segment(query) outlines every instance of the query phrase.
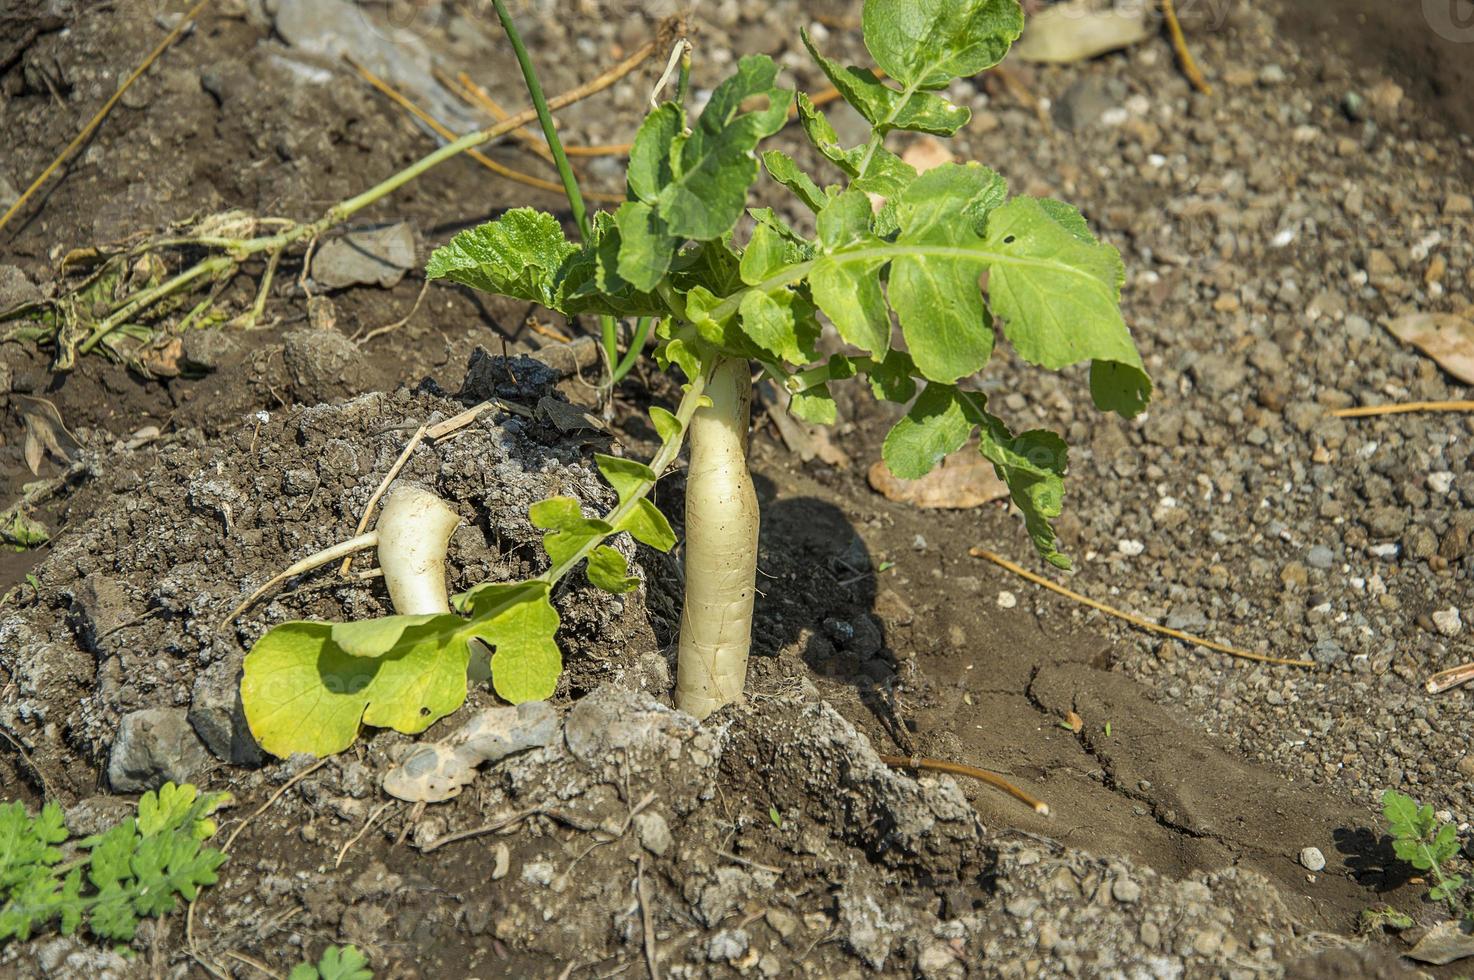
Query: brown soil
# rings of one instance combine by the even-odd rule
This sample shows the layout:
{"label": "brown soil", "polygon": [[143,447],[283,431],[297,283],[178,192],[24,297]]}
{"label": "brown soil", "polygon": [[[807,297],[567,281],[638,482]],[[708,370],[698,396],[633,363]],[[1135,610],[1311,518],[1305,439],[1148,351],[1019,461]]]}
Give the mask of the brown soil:
{"label": "brown soil", "polygon": [[[1006,512],[921,513],[872,494],[862,472],[798,463],[766,429],[754,441],[764,514],[752,699],[702,729],[666,708],[675,595],[672,563],[641,552],[646,588],[621,605],[577,586],[560,595],[567,674],[556,701],[565,718],[563,742],[495,768],[456,801],[420,814],[395,804],[344,854],[383,801],[377,782],[408,739],[380,733],[319,770],[253,822],[196,912],[193,950],[216,968],[251,975],[233,953],[261,959],[281,973],[328,941],[360,943],[385,977],[598,976],[645,971],[642,911],[650,914],[671,975],[1000,976],[1111,969],[1221,975],[1246,964],[1303,976],[1396,974],[1391,954],[1351,938],[1360,910],[1380,901],[1416,910],[1422,889],[1393,873],[1373,813],[1337,792],[1255,762],[1153,689],[1118,671],[1113,641],[1072,623],[1068,606],[965,554],[974,540],[1022,540]],[[376,615],[385,609],[380,589],[308,578],[223,637],[209,627],[240,594],[288,562],[344,536],[410,430],[489,393],[475,385],[453,400],[475,347],[516,352],[541,345],[526,307],[440,287],[411,325],[346,356],[300,346],[307,313],[293,267],[284,267],[269,328],[228,338],[206,375],[149,382],[95,356],[53,376],[45,349],[0,346],[14,389],[51,398],[85,447],[83,485],[43,512],[54,542],[33,553],[0,556],[0,593],[36,574],[0,612],[0,722],[28,753],[0,752],[4,795],[34,802],[45,792],[88,813],[108,812],[105,771],[118,719],[141,707],[198,705],[231,685],[245,646],[273,620]],[[53,250],[109,240],[229,206],[304,217],[420,156],[427,141],[345,73],[330,88],[293,82],[247,4],[224,4],[149,74],[88,150],[0,242],[0,258],[49,283]],[[455,499],[467,520],[451,560],[454,585],[523,574],[539,560],[525,505],[554,486],[600,500],[584,443],[500,416],[414,461],[406,473]],[[5,74],[1,177],[20,187],[77,128],[84,113],[156,40],[152,3],[67,7],[68,37],[44,32]],[[493,181],[469,162],[452,162],[365,216],[414,222],[427,249],[464,223],[517,203],[558,209],[559,198]],[[140,937],[133,966],[78,942],[48,939],[0,953],[0,970],[26,976],[130,971],[202,976],[177,915]],[[1468,49],[1397,30],[1368,4],[1367,33],[1393,32],[1398,65],[1467,127]],[[980,786],[890,771],[871,749],[996,768],[1049,802],[1055,816],[1041,818]],[[196,781],[237,795],[236,817],[250,813],[305,762],[248,765],[250,752],[234,742]],[[414,275],[392,290],[352,289],[332,296],[342,334],[390,322],[409,309],[421,285]],[[590,139],[626,131],[651,71],[609,108],[581,106],[568,117]],[[632,455],[644,446],[637,407],[669,395],[659,378],[640,378],[622,389],[614,424]],[[843,447],[857,462],[873,459],[890,419],[882,410],[847,405]],[[529,806],[549,811],[497,835],[423,853],[415,846]],[[0,502],[27,483],[17,415],[0,428]],[[664,851],[630,829],[629,812],[650,792],[675,841]],[[1296,854],[1311,841],[1336,841],[1325,874],[1308,876]],[[586,74],[588,61],[569,59],[544,80],[553,91]],[[496,842],[509,845],[511,875],[488,880]],[[161,439],[130,451],[121,442],[147,424],[161,428]],[[1291,5],[1294,30],[1320,30],[1307,5]],[[502,69],[494,88],[515,105],[516,74]],[[660,496],[679,521],[680,476]],[[481,51],[463,38],[451,46],[470,68]],[[529,41],[558,43],[557,25],[541,24]],[[530,169],[529,157],[501,147],[493,155]],[[1058,724],[1072,710],[1088,723],[1077,733]],[[636,17],[627,46],[649,27]]]}

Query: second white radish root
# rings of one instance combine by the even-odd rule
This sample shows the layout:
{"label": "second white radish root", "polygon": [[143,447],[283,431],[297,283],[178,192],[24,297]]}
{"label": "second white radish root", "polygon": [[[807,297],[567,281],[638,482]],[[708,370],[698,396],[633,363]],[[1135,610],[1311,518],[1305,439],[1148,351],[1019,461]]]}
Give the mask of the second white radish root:
{"label": "second white radish root", "polygon": [[685,592],[679,643],[675,705],[700,720],[742,695],[751,640],[759,528],[758,503],[748,467],[746,450],[751,392],[750,368],[744,359],[727,360],[714,369],[705,391],[712,403],[696,411],[689,426],[690,466],[687,478],[684,557]]}
{"label": "second white radish root", "polygon": [[383,504],[377,524],[379,561],[395,613],[403,615],[436,614],[450,612],[445,577],[445,561],[450,537],[460,522],[460,516],[436,494],[414,484],[400,484],[390,493]]}

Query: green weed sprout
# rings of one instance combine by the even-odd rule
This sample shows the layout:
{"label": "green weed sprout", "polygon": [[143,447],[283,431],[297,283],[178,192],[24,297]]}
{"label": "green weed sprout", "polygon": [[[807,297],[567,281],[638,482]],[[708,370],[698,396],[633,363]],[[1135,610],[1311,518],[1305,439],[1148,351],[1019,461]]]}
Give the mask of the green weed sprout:
{"label": "green weed sprout", "polygon": [[1447,870],[1447,865],[1459,852],[1457,827],[1452,823],[1442,823],[1437,820],[1431,805],[1420,806],[1411,797],[1388,788],[1382,795],[1383,814],[1388,823],[1395,855],[1418,870],[1429,873],[1434,883],[1426,895],[1430,900],[1445,903],[1455,919],[1465,917],[1474,911],[1464,894],[1466,880],[1464,876]]}
{"label": "green weed sprout", "polygon": [[[555,497],[532,506],[530,520],[542,530],[550,568],[530,582],[481,584],[453,600],[453,611],[347,623],[287,623],[264,635],[247,657],[241,696],[252,731],[268,752],[329,754],[350,745],[361,723],[418,732],[464,702],[471,639],[489,646],[494,690],[510,702],[548,698],[562,670],[549,589],[577,567],[597,586],[618,594],[639,584],[607,539],[622,532],[653,548],[670,549],[677,538],[647,495],[689,441],[684,554],[685,592],[678,656],[676,704],[701,719],[741,696],[750,644],[759,515],[747,464],[748,409],[755,370],[790,393],[792,413],[819,425],[837,420],[830,383],[862,375],[876,398],[910,405],[883,443],[883,456],[898,477],[916,479],[973,439],[1007,485],[1036,549],[1050,563],[1068,568],[1050,522],[1061,513],[1068,450],[1059,435],[1042,429],[1014,433],[968,382],[988,363],[999,329],[1020,359],[1054,371],[1087,362],[1095,406],[1129,417],[1143,410],[1152,388],[1118,306],[1124,270],[1117,250],[1096,240],[1077,209],[1055,200],[1009,195],[1004,178],[978,163],[950,164],[919,174],[884,145],[893,130],[952,136],[970,117],[941,91],[1000,62],[1023,26],[1018,0],[865,0],[864,42],[885,80],[870,68],[842,66],[802,38],[816,64],[872,129],[863,145],[847,147],[808,96],[780,86],[777,66],[766,56],[745,56],[693,120],[679,98],[651,110],[637,133],[627,167],[627,200],[615,212],[594,212],[582,242],[569,241],[556,217],[523,207],[457,236],[431,256],[427,275],[539,304],[568,316],[649,317],[658,320],[656,362],[685,378],[676,411],[652,408],[651,421],[661,445],[648,463],[599,454],[595,461],[619,499],[607,513],[590,517],[573,498]],[[822,185],[784,152],[759,146],[785,126],[795,104],[802,131],[838,182]],[[764,172],[814,214],[815,236],[802,235],[771,209],[749,207],[749,193]],[[822,315],[847,345],[843,353],[819,355]],[[892,344],[892,313],[899,323],[905,350]],[[744,244],[736,239],[744,216],[752,222]]]}
{"label": "green weed sprout", "polygon": [[126,943],[133,938],[140,919],[164,915],[174,909],[177,895],[193,902],[201,887],[216,883],[216,871],[226,859],[224,852],[202,845],[217,829],[210,815],[230,801],[228,793],[199,794],[194,786],[170,783],[141,797],[137,813],[103,833],[70,842],[61,807],[49,802],[33,818],[18,800],[0,807],[0,945],[13,939],[24,940],[54,923],[67,935],[84,926],[95,937]]}

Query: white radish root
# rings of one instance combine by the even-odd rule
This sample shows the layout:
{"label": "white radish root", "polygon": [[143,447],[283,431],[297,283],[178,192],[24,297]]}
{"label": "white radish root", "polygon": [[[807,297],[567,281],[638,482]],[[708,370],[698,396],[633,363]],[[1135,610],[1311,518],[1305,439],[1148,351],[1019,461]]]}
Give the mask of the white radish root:
{"label": "white radish root", "polygon": [[679,643],[675,705],[700,720],[742,696],[751,641],[760,512],[746,457],[751,387],[748,363],[739,359],[724,362],[713,371],[706,392],[713,404],[696,410],[689,427],[690,463],[686,494],[685,593]]}
{"label": "white radish root", "polygon": [[238,605],[219,623],[222,629],[269,592],[287,580],[367,548],[377,547],[379,560],[395,612],[406,615],[449,613],[444,564],[450,536],[461,521],[458,515],[434,493],[414,484],[396,486],[384,503],[376,529],[326,548],[297,562],[267,581]]}

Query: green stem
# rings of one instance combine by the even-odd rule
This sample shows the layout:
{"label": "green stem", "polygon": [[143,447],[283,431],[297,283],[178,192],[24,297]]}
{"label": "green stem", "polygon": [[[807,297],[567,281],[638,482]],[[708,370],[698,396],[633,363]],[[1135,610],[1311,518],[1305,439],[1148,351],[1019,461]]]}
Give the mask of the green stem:
{"label": "green stem", "polygon": [[645,344],[656,318],[649,316],[641,316],[637,321],[634,335],[624,356],[613,369],[611,375],[611,385],[616,384],[628,374],[636,362]]}
{"label": "green stem", "polygon": [[[686,387],[675,414],[680,427],[669,439],[662,443],[649,465],[656,480],[642,483],[636,491],[605,514],[601,520],[617,529],[650,491],[658,480],[674,461],[679,453],[692,418],[700,407],[707,402],[704,392],[710,372],[710,365],[703,365],[703,372]],[[602,537],[593,537],[576,552],[538,577],[551,585],[556,583],[604,541]]]}
{"label": "green stem", "polygon": [[574,219],[585,241],[591,236],[586,208],[574,174],[558,134],[542,88],[526,48],[503,0],[492,0],[501,24],[512,46],[543,132],[548,144],[570,205]]}
{"label": "green stem", "polygon": [[887,127],[906,104],[917,89],[917,83],[910,84],[902,91],[901,96],[893,105],[887,116],[874,127],[857,168],[857,175],[863,176],[875,153],[883,143]]}

